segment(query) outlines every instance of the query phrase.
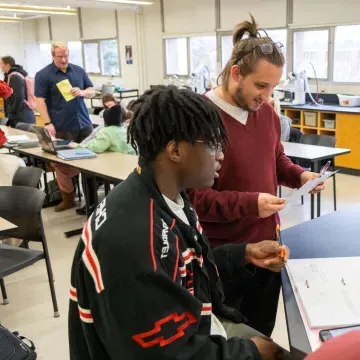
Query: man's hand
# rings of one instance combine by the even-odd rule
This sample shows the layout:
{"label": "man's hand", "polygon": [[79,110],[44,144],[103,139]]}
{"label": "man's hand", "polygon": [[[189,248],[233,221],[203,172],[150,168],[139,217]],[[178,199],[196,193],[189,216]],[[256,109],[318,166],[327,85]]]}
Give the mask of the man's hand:
{"label": "man's hand", "polygon": [[75,97],[82,97],[83,95],[83,91],[79,88],[77,87],[75,87],[71,89],[71,94]]}
{"label": "man's hand", "polygon": [[257,336],[250,339],[250,340],[254,342],[261,356],[261,360],[275,360],[277,359],[277,355],[279,351],[279,348],[276,343],[275,343],[270,339],[264,338]]}
{"label": "man's hand", "polygon": [[258,205],[259,217],[261,218],[265,218],[270,216],[282,210],[286,207],[286,200],[274,196],[270,194],[264,193],[260,193],[258,199]]}
{"label": "man's hand", "polygon": [[48,131],[51,137],[55,138],[56,136],[56,130],[53,124],[49,124],[45,126],[45,127]]}
{"label": "man's hand", "polygon": [[[303,185],[309,181],[317,178],[320,177],[320,174],[307,171],[306,171],[302,173],[300,177],[301,184]],[[320,192],[324,190],[325,189],[325,185],[324,183],[320,183],[319,185],[310,192],[310,194],[315,194]]]}
{"label": "man's hand", "polygon": [[[289,258],[290,250],[285,246],[281,246],[278,242],[271,240],[266,240],[261,242],[253,244],[247,244],[246,248],[246,252],[245,259],[247,263],[251,263],[259,267],[264,268],[270,270],[274,272],[280,272],[285,266]],[[283,259],[281,255],[284,255]]]}

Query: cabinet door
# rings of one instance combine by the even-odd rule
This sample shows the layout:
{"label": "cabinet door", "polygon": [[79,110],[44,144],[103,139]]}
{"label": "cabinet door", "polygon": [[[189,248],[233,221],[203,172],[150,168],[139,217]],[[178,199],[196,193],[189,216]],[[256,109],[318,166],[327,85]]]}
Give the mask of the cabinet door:
{"label": "cabinet door", "polygon": [[335,159],[336,166],[338,166],[360,170],[360,115],[346,114],[336,114],[336,133],[337,141],[336,146],[340,148],[347,148],[351,150],[350,154],[340,156]]}

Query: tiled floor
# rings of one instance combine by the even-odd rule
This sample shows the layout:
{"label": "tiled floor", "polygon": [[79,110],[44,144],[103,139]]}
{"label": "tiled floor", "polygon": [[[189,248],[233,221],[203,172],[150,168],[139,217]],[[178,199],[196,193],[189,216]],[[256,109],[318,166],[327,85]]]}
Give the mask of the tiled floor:
{"label": "tiled floor", "polygon": [[[10,303],[6,306],[0,305],[0,319],[2,324],[27,336],[34,341],[37,347],[40,360],[68,360],[67,321],[68,297],[70,272],[74,250],[78,241],[78,237],[68,239],[64,237],[63,232],[77,228],[82,225],[84,218],[77,216],[74,211],[70,210],[60,214],[55,214],[52,208],[43,210],[43,215],[55,279],[55,284],[61,317],[54,319],[45,265],[43,261],[5,279]],[[360,177],[356,177],[344,175],[338,175],[338,210],[343,209],[355,203],[360,203]],[[289,207],[281,213],[283,228],[292,226],[310,219],[310,212],[309,197],[304,205],[296,204]],[[279,305],[277,324],[273,336],[274,340],[284,347],[288,347],[286,324],[282,301]],[[333,211],[332,180],[329,180],[322,199],[323,214]],[[290,192],[284,190],[284,197]],[[31,244],[35,248],[37,244]]]}

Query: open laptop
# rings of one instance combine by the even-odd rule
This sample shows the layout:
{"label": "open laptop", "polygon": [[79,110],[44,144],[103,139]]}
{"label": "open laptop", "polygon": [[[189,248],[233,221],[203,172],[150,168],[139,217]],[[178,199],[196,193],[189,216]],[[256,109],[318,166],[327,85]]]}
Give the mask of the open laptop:
{"label": "open laptop", "polygon": [[66,140],[62,140],[56,141],[52,140],[50,135],[47,129],[43,127],[35,126],[33,126],[33,130],[36,134],[39,140],[41,146],[44,151],[52,154],[57,155],[57,151],[62,150],[67,150],[74,149],[71,147],[66,145],[68,145],[71,141]]}

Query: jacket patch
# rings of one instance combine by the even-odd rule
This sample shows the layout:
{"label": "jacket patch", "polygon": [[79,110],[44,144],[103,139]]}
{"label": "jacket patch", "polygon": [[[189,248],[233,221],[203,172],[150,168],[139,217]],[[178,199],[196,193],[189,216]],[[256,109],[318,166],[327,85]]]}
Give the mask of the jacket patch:
{"label": "jacket patch", "polygon": [[[184,330],[192,324],[197,322],[195,316],[188,312],[186,312],[180,315],[174,313],[156,322],[155,322],[153,330],[139,334],[133,336],[132,339],[138,343],[141,347],[146,348],[152,347],[158,344],[160,347],[164,347],[185,336]],[[163,329],[163,324],[170,324],[172,323],[174,324],[172,333]]]}
{"label": "jacket patch", "polygon": [[79,301],[78,300],[77,296],[77,292],[76,288],[75,288],[71,286],[70,289],[70,299],[75,302]]}
{"label": "jacket patch", "polygon": [[104,286],[101,273],[101,270],[98,258],[92,246],[92,231],[91,226],[92,214],[86,224],[83,231],[82,237],[85,247],[84,251],[82,255],[82,258],[86,267],[94,281],[95,286],[97,293],[99,293],[104,290]]}
{"label": "jacket patch", "polygon": [[79,314],[81,320],[86,323],[93,323],[94,321],[90,310],[88,309],[80,308],[82,307],[78,306]]}
{"label": "jacket patch", "polygon": [[203,306],[201,313],[201,316],[205,316],[213,314],[212,313],[212,304],[210,303],[204,303]]}

